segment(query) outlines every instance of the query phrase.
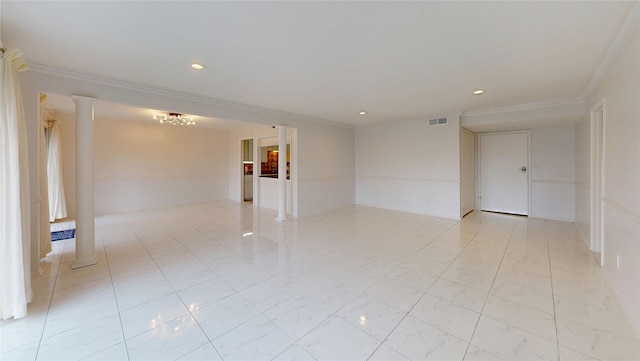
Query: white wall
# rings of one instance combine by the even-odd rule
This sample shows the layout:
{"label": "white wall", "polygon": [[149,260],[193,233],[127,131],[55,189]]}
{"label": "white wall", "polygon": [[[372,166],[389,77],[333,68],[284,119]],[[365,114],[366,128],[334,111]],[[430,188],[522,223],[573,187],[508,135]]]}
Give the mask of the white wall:
{"label": "white wall", "polygon": [[[228,152],[227,142],[228,136],[226,131],[201,128],[178,127],[156,124],[96,119],[94,126],[94,147],[95,209],[98,214],[209,201],[227,198],[228,180],[227,166]],[[62,158],[65,190],[70,216],[75,215],[75,119],[73,115],[56,116],[61,120]]]}
{"label": "white wall", "polygon": [[341,207],[355,204],[355,164],[356,160],[355,139],[355,130],[350,127],[327,126],[322,124],[308,123],[298,127],[298,173],[299,215],[306,215]]}
{"label": "white wall", "polygon": [[[602,200],[604,224],[604,263],[603,268],[605,277],[629,316],[636,329],[640,331],[640,84],[640,29],[636,28],[635,32],[603,79],[587,101],[588,109],[592,109],[600,100],[605,99],[604,150],[604,187]],[[576,144],[577,163],[576,180],[580,188],[590,187],[588,164],[590,155],[588,128],[590,120],[587,115],[576,127],[578,136]],[[589,222],[589,190],[581,189],[577,194],[576,204],[577,222],[583,234],[588,235]],[[616,255],[620,255],[620,268],[616,267]]]}
{"label": "white wall", "polygon": [[[261,207],[275,210],[279,210],[279,180],[276,178],[264,177],[260,177],[259,181],[261,189],[260,194],[260,199],[259,203]],[[292,201],[291,186],[291,180],[286,180],[286,213],[291,214]]]}
{"label": "white wall", "polygon": [[356,129],[356,204],[384,208],[456,219],[460,219],[460,129],[458,117],[449,117],[449,125],[429,127],[427,121],[404,122],[360,127]]}
{"label": "white wall", "polygon": [[565,126],[561,127],[555,127],[535,128],[531,130],[531,162],[530,166],[531,192],[531,217],[546,219],[566,221],[575,221],[575,131],[574,126]]}

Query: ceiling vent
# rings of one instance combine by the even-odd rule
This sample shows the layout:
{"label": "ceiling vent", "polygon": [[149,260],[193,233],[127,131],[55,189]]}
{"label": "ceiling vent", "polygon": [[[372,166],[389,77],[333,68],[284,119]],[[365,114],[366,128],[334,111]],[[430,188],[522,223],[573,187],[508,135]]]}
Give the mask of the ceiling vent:
{"label": "ceiling vent", "polygon": [[448,119],[446,118],[438,118],[436,119],[430,119],[429,122],[429,126],[435,126],[444,125],[448,124]]}

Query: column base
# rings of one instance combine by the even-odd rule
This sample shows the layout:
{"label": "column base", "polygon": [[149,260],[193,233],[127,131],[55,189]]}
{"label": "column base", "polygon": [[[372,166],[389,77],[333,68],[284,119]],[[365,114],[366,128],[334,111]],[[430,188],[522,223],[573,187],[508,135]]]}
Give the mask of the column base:
{"label": "column base", "polygon": [[277,217],[275,220],[279,222],[283,222],[288,220],[288,218],[286,217],[283,218]]}
{"label": "column base", "polygon": [[76,269],[93,265],[97,264],[97,258],[98,257],[94,256],[92,258],[83,260],[77,260],[72,263],[71,267],[72,269]]}

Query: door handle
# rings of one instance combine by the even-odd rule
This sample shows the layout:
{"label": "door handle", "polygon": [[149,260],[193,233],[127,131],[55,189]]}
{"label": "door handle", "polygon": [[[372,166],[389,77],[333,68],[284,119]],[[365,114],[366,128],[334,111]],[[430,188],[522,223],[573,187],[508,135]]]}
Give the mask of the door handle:
{"label": "door handle", "polygon": [[527,172],[527,168],[526,166],[522,166],[520,169],[520,170],[522,173],[526,173]]}

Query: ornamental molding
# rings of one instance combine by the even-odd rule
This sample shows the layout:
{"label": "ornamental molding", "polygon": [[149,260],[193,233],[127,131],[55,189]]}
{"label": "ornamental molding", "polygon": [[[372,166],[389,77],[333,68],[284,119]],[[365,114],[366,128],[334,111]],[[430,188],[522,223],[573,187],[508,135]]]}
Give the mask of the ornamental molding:
{"label": "ornamental molding", "polygon": [[580,97],[573,97],[569,98],[556,99],[531,103],[499,107],[476,110],[468,111],[464,111],[461,115],[461,117],[470,117],[488,115],[503,113],[532,110],[569,105],[581,104],[585,101]]}

